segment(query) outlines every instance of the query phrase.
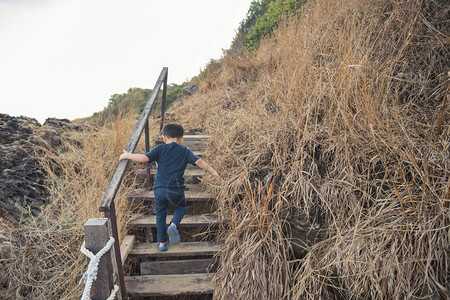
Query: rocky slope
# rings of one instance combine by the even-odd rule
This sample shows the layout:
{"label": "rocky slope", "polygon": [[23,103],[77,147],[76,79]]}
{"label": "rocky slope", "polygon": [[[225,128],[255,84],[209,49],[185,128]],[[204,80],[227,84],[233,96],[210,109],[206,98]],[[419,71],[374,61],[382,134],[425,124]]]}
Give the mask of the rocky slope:
{"label": "rocky slope", "polygon": [[46,187],[45,178],[45,171],[39,161],[38,156],[43,155],[47,151],[54,149],[61,144],[63,132],[69,130],[81,130],[80,126],[72,125],[69,120],[48,118],[42,126],[36,119],[25,117],[13,117],[6,114],[0,114],[0,217],[11,221],[18,220],[24,220],[31,215],[36,215],[40,212],[42,205],[48,204],[49,198],[49,192]]}

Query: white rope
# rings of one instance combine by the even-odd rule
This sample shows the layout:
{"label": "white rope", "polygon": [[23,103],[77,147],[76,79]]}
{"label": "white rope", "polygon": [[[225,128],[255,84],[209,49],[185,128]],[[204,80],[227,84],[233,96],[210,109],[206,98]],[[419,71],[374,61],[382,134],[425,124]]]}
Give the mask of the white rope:
{"label": "white rope", "polygon": [[119,287],[116,285],[114,285],[114,287],[109,298],[105,299],[108,300],[114,300],[116,297],[117,291],[118,293]]}
{"label": "white rope", "polygon": [[[82,278],[80,280],[79,285],[84,279],[85,283],[85,287],[81,300],[90,300],[89,296],[93,281],[97,279],[97,275],[98,267],[100,259],[105,253],[109,251],[115,240],[111,236],[110,239],[102,249],[95,255],[89,250],[85,248],[85,243],[84,241],[80,249],[81,252],[90,258],[90,261],[88,265],[88,270],[84,273]],[[111,300],[115,298],[118,288],[117,286],[114,286],[114,290],[112,291],[111,296],[106,300]]]}

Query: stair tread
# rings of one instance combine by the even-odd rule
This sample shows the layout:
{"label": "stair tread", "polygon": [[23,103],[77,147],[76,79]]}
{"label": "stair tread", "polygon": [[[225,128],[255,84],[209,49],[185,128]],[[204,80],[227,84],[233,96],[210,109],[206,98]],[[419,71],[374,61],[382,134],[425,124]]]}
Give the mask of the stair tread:
{"label": "stair tread", "polygon": [[[128,199],[139,200],[154,200],[154,191],[152,190],[140,189],[136,189],[129,194]],[[187,190],[189,191],[185,191],[185,195],[186,201],[206,201],[213,200],[215,199],[207,195],[202,192],[197,191],[193,191]]]}
{"label": "stair tread", "polygon": [[135,242],[135,236],[133,235],[126,235],[122,241],[121,245],[120,246],[120,250],[122,265],[124,264]]}
{"label": "stair tread", "polygon": [[[204,170],[199,168],[194,168],[196,169],[186,169],[185,173],[184,174],[185,177],[192,176],[194,176],[201,177],[205,175],[205,171]],[[146,169],[139,169],[136,171],[136,175],[140,177],[145,176],[147,176],[147,172]],[[157,171],[155,168],[151,168],[150,170],[150,174],[153,175],[155,175]]]}
{"label": "stair tread", "polygon": [[212,278],[212,274],[203,273],[201,274],[184,274],[160,275],[125,276],[125,285],[128,294],[139,296],[169,296],[195,294],[213,294],[213,286],[211,282]]}
{"label": "stair tread", "polygon": [[201,157],[205,156],[205,151],[201,150],[197,150],[199,151],[193,151],[194,154],[201,158]]}
{"label": "stair tread", "polygon": [[182,242],[176,245],[169,245],[169,246],[167,251],[159,251],[156,246],[156,243],[135,243],[134,248],[130,250],[129,256],[132,257],[140,256],[143,257],[171,257],[175,256],[180,257],[209,256],[213,255],[220,250],[221,246],[219,244],[210,242]]}
{"label": "stair tread", "polygon": [[[203,214],[201,215],[185,215],[180,225],[180,228],[186,227],[207,226],[215,224],[219,224],[219,220],[218,216],[210,214]],[[139,227],[156,227],[156,215],[142,215],[136,219],[132,220],[127,223],[128,226]],[[166,220],[167,226],[173,216],[168,214]]]}
{"label": "stair tread", "polygon": [[205,156],[205,151],[203,150],[193,150],[195,151],[191,151],[200,158],[203,158],[201,157]]}
{"label": "stair tread", "polygon": [[181,274],[190,274],[207,273],[208,269],[213,273],[217,268],[217,260],[212,257],[207,258],[186,259],[168,260],[142,261],[140,267],[141,275],[158,275]]}
{"label": "stair tread", "polygon": [[207,135],[184,135],[184,139],[185,141],[200,140],[207,140],[211,137]]}

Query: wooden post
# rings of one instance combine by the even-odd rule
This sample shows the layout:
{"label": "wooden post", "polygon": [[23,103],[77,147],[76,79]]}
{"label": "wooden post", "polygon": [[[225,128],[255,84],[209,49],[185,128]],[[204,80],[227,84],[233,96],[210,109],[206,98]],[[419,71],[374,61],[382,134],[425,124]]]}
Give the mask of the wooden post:
{"label": "wooden post", "polygon": [[[101,257],[98,268],[97,277],[92,286],[90,295],[93,300],[101,299],[102,300],[106,299],[110,296],[113,285],[113,273],[111,257],[111,251],[108,251]],[[109,230],[107,224],[108,219],[104,218],[91,218],[84,224],[86,247],[89,250],[93,253],[96,254],[106,245],[110,238]]]}

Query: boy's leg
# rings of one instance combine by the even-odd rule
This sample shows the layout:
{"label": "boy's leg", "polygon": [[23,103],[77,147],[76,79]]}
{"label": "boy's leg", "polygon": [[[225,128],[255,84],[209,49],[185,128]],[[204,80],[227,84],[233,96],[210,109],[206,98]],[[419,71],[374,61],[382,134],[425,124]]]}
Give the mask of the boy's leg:
{"label": "boy's leg", "polygon": [[166,219],[168,206],[167,189],[161,188],[157,188],[159,189],[154,190],[155,199],[156,215],[157,238],[158,243],[163,243],[167,242],[166,231]]}
{"label": "boy's leg", "polygon": [[174,215],[170,223],[174,223],[178,229],[180,223],[186,212],[187,208],[184,189],[179,189],[181,190],[177,190],[171,191],[169,200],[171,203],[175,208]]}

